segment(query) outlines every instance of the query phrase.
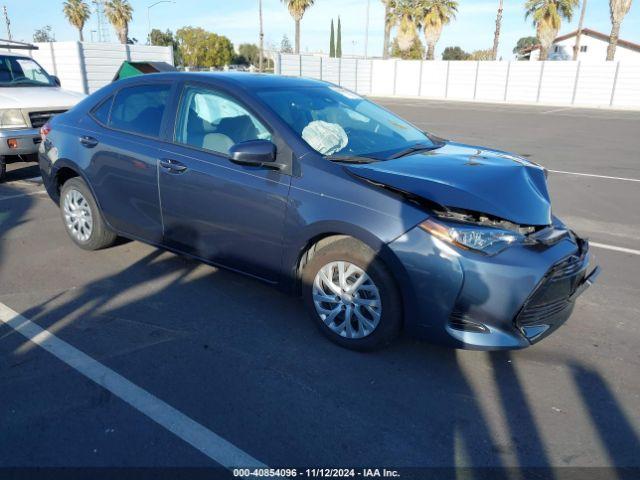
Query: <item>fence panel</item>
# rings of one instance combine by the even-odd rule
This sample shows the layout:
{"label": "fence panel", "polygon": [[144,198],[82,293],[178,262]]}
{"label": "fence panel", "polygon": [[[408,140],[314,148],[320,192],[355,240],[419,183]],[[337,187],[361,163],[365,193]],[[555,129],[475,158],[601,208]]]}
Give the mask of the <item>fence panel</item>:
{"label": "fence panel", "polygon": [[443,61],[424,61],[422,65],[422,73],[420,93],[421,96],[432,98],[444,98],[446,93],[447,85],[447,75],[449,66],[449,62]]}
{"label": "fence panel", "polygon": [[631,107],[640,108],[640,64],[636,64],[621,62],[617,76],[615,93],[613,96],[613,106]]}
{"label": "fence panel", "polygon": [[291,76],[300,76],[300,56],[296,55],[281,55],[280,66],[282,75]]}
{"label": "fence panel", "polygon": [[372,62],[369,60],[357,59],[357,93],[364,95],[368,95],[371,94],[371,88]]}
{"label": "fence panel", "polygon": [[512,62],[508,78],[506,101],[517,102],[537,102],[538,90],[543,62]]}
{"label": "fence panel", "polygon": [[301,56],[301,68],[302,76],[312,78],[321,79],[321,69],[322,68],[321,61],[321,57],[309,56]]}
{"label": "fence panel", "polygon": [[372,95],[378,95],[382,96],[387,95],[395,95],[395,85],[396,77],[395,73],[396,63],[399,60],[373,60],[372,85]]}
{"label": "fence panel", "polygon": [[357,60],[350,58],[342,58],[340,62],[340,85],[348,89],[355,91],[356,89],[357,65]]}
{"label": "fence panel", "polygon": [[476,74],[478,67],[478,62],[462,61],[451,61],[449,67],[448,83],[447,94],[447,98],[467,100],[471,100],[474,98],[476,79]]}
{"label": "fence panel", "polygon": [[325,57],[322,61],[322,79],[328,82],[339,84],[340,82],[340,59],[336,58]]}
{"label": "fence panel", "polygon": [[613,86],[617,64],[613,62],[601,63],[593,63],[581,62],[574,104],[578,105],[595,106],[605,106],[610,104]]}
{"label": "fence panel", "polygon": [[408,60],[397,63],[396,78],[396,95],[405,96],[418,96],[420,92],[420,87],[421,61],[417,60]]}
{"label": "fence panel", "polygon": [[505,97],[506,83],[509,66],[509,62],[489,61],[481,61],[478,66],[478,78],[476,84],[476,100],[493,101],[504,101]]}
{"label": "fence panel", "polygon": [[539,101],[542,103],[557,104],[571,104],[573,100],[573,96],[576,85],[576,75],[579,74],[579,63],[571,61],[551,61],[546,62],[540,87]]}

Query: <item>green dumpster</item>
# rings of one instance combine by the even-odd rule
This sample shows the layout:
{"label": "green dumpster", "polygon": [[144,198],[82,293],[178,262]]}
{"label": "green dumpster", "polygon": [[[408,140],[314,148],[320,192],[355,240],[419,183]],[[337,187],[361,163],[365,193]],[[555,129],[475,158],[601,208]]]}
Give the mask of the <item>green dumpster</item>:
{"label": "green dumpster", "polygon": [[140,62],[124,61],[113,78],[113,82],[123,79],[135,76],[152,73],[176,71],[175,67],[165,62]]}

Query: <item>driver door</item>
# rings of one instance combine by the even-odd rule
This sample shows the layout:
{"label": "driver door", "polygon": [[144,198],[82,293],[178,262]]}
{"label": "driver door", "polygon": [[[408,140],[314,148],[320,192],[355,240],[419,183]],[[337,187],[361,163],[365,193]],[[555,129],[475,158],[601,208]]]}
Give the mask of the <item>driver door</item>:
{"label": "driver door", "polygon": [[161,147],[159,183],[165,243],[171,247],[200,257],[212,263],[249,273],[271,281],[277,281],[281,269],[282,237],[291,175],[273,169],[232,163],[227,153],[231,146],[240,142],[259,139],[273,140],[272,133],[259,118],[235,98],[206,86],[186,84],[182,93],[176,121],[173,144]]}

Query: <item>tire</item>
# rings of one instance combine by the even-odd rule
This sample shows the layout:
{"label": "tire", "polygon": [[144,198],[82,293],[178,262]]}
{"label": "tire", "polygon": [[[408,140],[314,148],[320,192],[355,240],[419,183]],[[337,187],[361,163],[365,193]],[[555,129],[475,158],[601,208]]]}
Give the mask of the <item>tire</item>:
{"label": "tire", "polygon": [[73,177],[65,182],[61,189],[60,198],[60,211],[64,226],[70,238],[82,249],[91,251],[111,247],[115,242],[118,236],[106,226],[102,215],[88,186],[81,177]]}
{"label": "tire", "polygon": [[0,156],[0,182],[3,182],[6,176],[6,163],[3,157]]}
{"label": "tire", "polygon": [[[386,266],[373,250],[353,238],[343,237],[318,248],[314,247],[307,253],[302,273],[302,294],[306,308],[324,335],[339,346],[358,351],[370,351],[387,346],[398,336],[402,325],[402,306],[401,297],[394,278]],[[344,270],[347,289],[340,288],[340,295],[334,288],[340,286],[340,269]],[[332,287],[324,280],[333,273],[332,282]],[[349,291],[358,282],[362,282],[355,291]],[[348,311],[351,316],[350,326],[346,321]],[[329,299],[333,294],[333,299],[325,303],[319,299]],[[365,274],[362,280],[360,272]],[[335,314],[339,306],[340,313]]]}

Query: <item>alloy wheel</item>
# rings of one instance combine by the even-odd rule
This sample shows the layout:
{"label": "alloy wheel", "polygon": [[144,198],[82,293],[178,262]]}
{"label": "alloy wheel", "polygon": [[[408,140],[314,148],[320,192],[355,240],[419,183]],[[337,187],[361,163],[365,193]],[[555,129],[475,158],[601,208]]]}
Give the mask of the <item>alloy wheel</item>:
{"label": "alloy wheel", "polygon": [[316,274],[312,290],[314,306],[318,314],[327,327],[340,336],[353,339],[363,338],[371,334],[379,324],[382,312],[382,308],[379,290],[373,281],[362,268],[347,261],[335,261],[325,265]]}
{"label": "alloy wheel", "polygon": [[85,197],[78,190],[70,189],[66,194],[63,201],[63,208],[66,227],[70,234],[77,240],[81,242],[87,242],[91,236],[93,225],[93,219],[90,207]]}

